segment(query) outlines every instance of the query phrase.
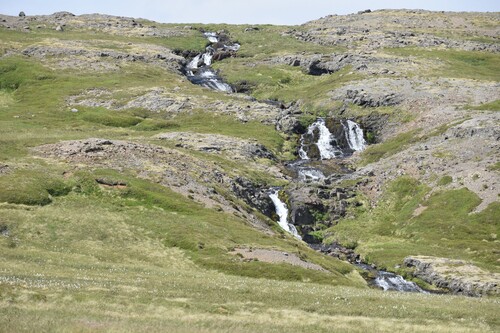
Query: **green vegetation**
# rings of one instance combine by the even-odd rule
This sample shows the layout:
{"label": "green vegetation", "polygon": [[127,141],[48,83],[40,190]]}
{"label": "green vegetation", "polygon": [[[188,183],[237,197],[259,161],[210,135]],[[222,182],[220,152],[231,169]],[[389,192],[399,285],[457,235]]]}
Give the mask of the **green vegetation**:
{"label": "green vegetation", "polygon": [[[458,78],[464,78],[482,80],[500,81],[500,74],[498,70],[500,63],[500,55],[494,53],[450,50],[425,50],[414,48],[396,48],[394,49],[386,49],[386,53],[402,56],[410,56],[418,59],[435,61],[440,65],[439,68],[430,70],[426,75],[433,76],[440,76]],[[419,75],[424,74],[420,71]]]}
{"label": "green vegetation", "polygon": [[472,110],[476,110],[495,111],[500,111],[500,100],[495,100],[495,101],[474,106],[469,105],[465,106],[465,109]]}
{"label": "green vegetation", "polygon": [[436,192],[426,199],[429,188],[410,177],[401,177],[388,186],[383,200],[373,209],[362,212],[354,219],[346,219],[327,231],[331,234],[326,242],[336,240],[342,243],[357,243],[356,251],[362,254],[367,260],[387,269],[394,269],[395,265],[400,265],[405,257],[411,255],[427,255],[470,260],[491,271],[500,271],[496,258],[494,243],[498,229],[496,218],[500,212],[500,203],[494,203],[482,212],[471,215],[468,214],[480,203],[480,199],[473,193],[465,189]]}
{"label": "green vegetation", "polygon": [[500,162],[496,162],[496,163],[489,166],[489,169],[493,171],[500,171]]}
{"label": "green vegetation", "polygon": [[453,178],[451,176],[447,175],[439,179],[439,181],[437,183],[438,186],[445,186],[453,182]]}
{"label": "green vegetation", "polygon": [[231,84],[237,85],[241,82],[246,82],[252,89],[251,94],[258,99],[268,99],[289,102],[300,100],[303,102],[302,109],[306,112],[312,113],[323,112],[327,112],[340,106],[338,102],[331,99],[327,94],[332,90],[339,87],[344,83],[360,79],[360,74],[352,73],[350,68],[345,68],[335,73],[328,75],[317,76],[307,75],[298,67],[283,65],[259,65],[252,67],[246,65],[247,59],[233,58],[235,59],[226,59],[220,63],[216,63],[214,67],[221,70],[222,76]]}
{"label": "green vegetation", "polygon": [[[497,298],[476,299],[443,295],[388,293],[368,288],[355,266],[315,252],[231,192],[229,181],[213,182],[207,166],[207,189],[219,195],[221,206],[207,207],[193,200],[195,191],[175,185],[167,188],[153,173],[168,174],[170,165],[151,165],[144,170],[104,169],[68,156],[43,158],[34,153],[33,147],[68,140],[102,138],[157,145],[182,152],[187,158],[218,167],[230,178],[243,177],[263,186],[286,186],[290,179],[276,177],[278,163],[269,159],[236,160],[230,154],[189,150],[154,135],[171,131],[224,135],[259,142],[280,158],[291,158],[297,136],[280,134],[268,121],[238,119],[230,110],[252,106],[242,95],[227,95],[196,86],[166,66],[139,61],[98,60],[103,67],[93,67],[94,59],[72,56],[79,66],[60,66],[67,56],[25,57],[21,51],[31,46],[140,53],[149,46],[202,52],[208,42],[196,28],[212,31],[225,30],[242,46],[236,57],[217,62],[215,66],[231,84],[246,84],[255,98],[290,102],[301,101],[300,121],[307,126],[317,117],[340,112],[341,104],[329,95],[332,90],[363,77],[347,68],[331,75],[309,76],[298,67],[273,64],[273,58],[285,55],[343,52],[343,48],[304,42],[288,35],[287,31],[304,27],[260,25],[256,31],[245,31],[248,25],[195,25],[193,29],[139,20],[143,25],[173,32],[171,37],[154,36],[141,30],[117,31],[113,25],[106,32],[68,24],[63,33],[39,26],[39,22],[29,20],[30,32],[0,28],[0,266],[0,332],[23,332],[109,331],[114,332],[288,332],[375,331],[495,332],[500,327]],[[414,178],[402,177],[389,185],[378,205],[370,210],[367,198],[361,195],[349,200],[358,202],[347,217],[330,229],[310,232],[314,238],[327,242],[336,240],[362,254],[369,261],[392,270],[408,255],[431,255],[470,260],[485,269],[498,273],[498,221],[500,204],[494,203],[478,214],[470,214],[481,200],[467,189],[444,191],[452,176],[434,177],[439,187],[434,192]],[[498,81],[498,55],[491,53],[435,50],[398,49],[385,52],[440,64],[439,70],[424,74]],[[363,165],[391,156],[417,142],[445,132],[448,124],[429,133],[416,129],[370,147],[360,155]],[[288,264],[245,259],[231,253],[235,248],[265,249],[292,254],[323,269],[315,270]],[[130,101],[158,89],[183,106],[175,112],[128,107]],[[343,115],[349,117],[377,113],[404,124],[416,115],[394,107],[360,108],[350,105]],[[497,101],[470,108],[477,110],[497,110]],[[341,181],[339,187],[354,187],[365,178]],[[328,214],[312,211],[319,228]],[[345,165],[326,165],[328,173],[339,173]],[[437,158],[451,158],[445,149],[434,153]],[[370,143],[378,141],[372,132],[368,134]],[[256,227],[249,215],[260,220]],[[86,98],[99,100],[94,103],[85,103]],[[498,162],[489,169],[500,170]]]}
{"label": "green vegetation", "polygon": [[412,143],[418,142],[421,139],[419,135],[420,130],[413,130],[408,132],[400,134],[379,144],[369,146],[362,154],[362,159],[360,164],[363,165],[376,162],[383,158],[386,158],[399,152]]}

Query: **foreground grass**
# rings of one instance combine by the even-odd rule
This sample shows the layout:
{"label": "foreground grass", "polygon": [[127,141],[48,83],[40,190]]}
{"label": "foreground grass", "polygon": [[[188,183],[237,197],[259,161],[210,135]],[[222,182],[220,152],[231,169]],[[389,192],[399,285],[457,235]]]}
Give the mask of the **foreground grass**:
{"label": "foreground grass", "polygon": [[[318,280],[318,274],[291,267],[255,262],[244,263],[235,258],[229,259],[222,253],[232,246],[272,247],[293,252],[298,250],[295,243],[267,236],[255,237],[257,232],[235,218],[200,208],[193,209],[194,204],[165,190],[158,196],[144,191],[152,191],[150,187],[132,180],[127,191],[102,189],[82,179],[75,186],[76,190],[46,206],[22,206],[7,204],[0,207],[3,230],[0,242],[3,259],[0,264],[0,331],[89,331],[252,332],[258,330],[280,332],[376,331],[399,330],[449,332],[494,332],[498,327],[497,300],[434,295],[393,293],[341,285],[349,280],[335,274],[320,273],[330,281]],[[218,267],[202,262],[213,255],[217,252]],[[248,277],[240,275],[246,264],[252,268]]]}

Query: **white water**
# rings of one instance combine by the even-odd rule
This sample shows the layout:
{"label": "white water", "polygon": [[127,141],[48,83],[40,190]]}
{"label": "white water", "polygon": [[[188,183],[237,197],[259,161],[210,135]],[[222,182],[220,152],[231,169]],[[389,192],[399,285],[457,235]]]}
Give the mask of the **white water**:
{"label": "white water", "polygon": [[269,194],[269,196],[273,202],[275,206],[276,212],[279,217],[278,223],[282,229],[290,233],[297,238],[301,240],[301,236],[298,233],[294,225],[289,223],[288,222],[288,209],[285,203],[280,200],[278,196],[279,190],[273,189]]}
{"label": "white water", "polygon": [[394,290],[408,292],[416,292],[427,293],[413,282],[406,281],[402,276],[387,272],[379,271],[375,280],[374,281],[375,285],[379,286],[385,291],[390,290]]}
{"label": "white water", "polygon": [[[336,141],[334,136],[330,132],[326,126],[324,118],[318,118],[313,124],[309,126],[307,134],[312,135],[316,129],[319,131],[319,136],[318,140],[316,144],[319,150],[321,159],[331,159],[342,155],[342,151],[337,147],[331,144]],[[309,159],[301,144],[299,152],[299,156],[303,159]]]}
{"label": "white water", "polygon": [[317,181],[321,180],[325,178],[325,175],[319,170],[312,168],[304,168],[298,170],[298,175],[300,180],[305,181],[309,180],[313,181]]}
{"label": "white water", "polygon": [[[190,81],[196,84],[212,89],[224,92],[233,93],[233,88],[228,84],[223,82],[214,70],[210,67],[212,63],[215,50],[212,46],[208,46],[205,53],[195,56],[186,67],[186,74]],[[203,35],[212,43],[217,43],[218,39],[217,34],[213,32],[207,32]],[[236,51],[241,47],[238,43],[233,45],[223,47]]]}
{"label": "white water", "polygon": [[366,141],[364,140],[363,131],[358,124],[350,120],[347,120],[347,126],[343,124],[345,130],[346,138],[351,149],[355,151],[360,151],[365,149],[366,145]]}
{"label": "white water", "polygon": [[203,54],[203,61],[206,66],[210,66],[212,63],[212,56],[213,58],[212,51],[210,50]]}
{"label": "white water", "polygon": [[217,34],[213,32],[208,32],[204,33],[205,37],[212,43],[217,43],[218,41]]}

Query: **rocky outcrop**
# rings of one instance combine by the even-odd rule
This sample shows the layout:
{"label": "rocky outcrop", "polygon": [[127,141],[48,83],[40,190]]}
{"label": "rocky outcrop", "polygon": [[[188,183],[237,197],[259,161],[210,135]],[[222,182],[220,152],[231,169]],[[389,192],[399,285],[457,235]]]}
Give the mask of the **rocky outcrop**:
{"label": "rocky outcrop", "polygon": [[[356,14],[342,16],[332,15],[305,24],[302,29],[290,29],[285,34],[306,42],[316,43],[322,45],[330,45],[341,46],[353,49],[372,51],[384,48],[393,48],[409,46],[431,48],[437,47],[473,51],[479,51],[500,52],[500,46],[496,43],[489,43],[471,40],[465,36],[478,35],[489,35],[493,37],[498,34],[494,28],[499,17],[494,13],[472,13],[428,12],[416,10],[379,10],[369,13],[362,11]],[[474,23],[477,19],[490,23],[487,28],[485,24],[480,28]],[[441,36],[444,29],[451,29],[456,33],[446,36]],[[387,20],[389,16],[393,17],[390,29],[387,29]],[[412,31],[408,31],[408,27],[412,27]]]}
{"label": "rocky outcrop", "polygon": [[157,135],[157,138],[170,141],[175,142],[177,147],[180,147],[204,152],[218,154],[224,154],[230,156],[232,160],[245,159],[260,159],[260,158],[274,160],[276,159],[273,153],[264,146],[254,141],[246,140],[223,135],[195,133],[191,132],[170,132]]}
{"label": "rocky outcrop", "polygon": [[265,205],[252,197],[252,191],[241,184],[247,184],[243,181],[239,183],[234,181],[217,163],[199,159],[188,154],[176,150],[148,144],[118,140],[111,140],[95,138],[85,140],[65,141],[55,144],[44,145],[34,148],[34,153],[42,157],[62,160],[76,167],[109,168],[120,171],[129,170],[136,173],[139,178],[145,178],[169,188],[174,191],[208,207],[240,215],[257,228],[269,231],[268,225],[236,203],[238,198],[219,188],[230,189],[240,186],[240,190],[234,192],[247,195],[250,203],[256,202],[256,206]]}
{"label": "rocky outcrop", "polygon": [[[108,64],[109,60],[116,62],[140,62],[170,69],[180,73],[185,63],[185,59],[172,53],[169,49],[161,47],[147,48],[141,53],[129,53],[110,50],[94,50],[90,49],[83,44],[66,42],[66,45],[55,46],[37,45],[28,47],[21,52],[24,56],[35,57],[44,61],[55,62],[58,66],[63,68],[70,67],[80,67],[84,66],[88,69],[96,68],[97,69],[114,68],[116,64]],[[103,63],[97,67],[97,63]]]}
{"label": "rocky outcrop", "polygon": [[275,209],[274,205],[267,192],[268,189],[261,187],[242,177],[237,177],[232,185],[232,189],[233,193],[235,193],[237,197],[243,199],[247,204],[256,209],[265,215],[271,218],[275,213]]}
{"label": "rocky outcrop", "polygon": [[446,258],[442,258],[422,256],[413,256],[404,259],[404,265],[413,269],[413,274],[421,279],[438,287],[447,289],[454,293],[470,296],[495,295],[500,295],[500,274],[485,271],[471,263],[460,260],[455,260]]}
{"label": "rocky outcrop", "polygon": [[401,103],[402,98],[395,93],[381,94],[376,95],[370,94],[362,89],[360,90],[347,90],[345,100],[344,98],[344,103],[352,103],[352,104],[364,107],[369,107],[392,106]]}

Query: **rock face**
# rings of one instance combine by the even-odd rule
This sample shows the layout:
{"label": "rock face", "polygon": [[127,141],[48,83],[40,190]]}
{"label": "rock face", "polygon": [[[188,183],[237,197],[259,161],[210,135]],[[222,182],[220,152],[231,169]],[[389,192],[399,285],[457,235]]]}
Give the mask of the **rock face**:
{"label": "rock face", "polygon": [[461,294],[469,296],[496,295],[500,295],[500,274],[496,273],[487,272],[472,264],[461,260],[454,260],[446,258],[441,258],[421,256],[406,257],[403,264],[414,269],[413,274],[421,279],[438,287],[447,289],[457,294]]}

